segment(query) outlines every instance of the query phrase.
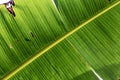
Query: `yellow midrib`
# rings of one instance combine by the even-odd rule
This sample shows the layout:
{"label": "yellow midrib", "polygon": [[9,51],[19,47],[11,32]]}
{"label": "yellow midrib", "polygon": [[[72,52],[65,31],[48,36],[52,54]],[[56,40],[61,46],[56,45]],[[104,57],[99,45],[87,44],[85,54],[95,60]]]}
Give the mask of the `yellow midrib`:
{"label": "yellow midrib", "polygon": [[116,2],[110,6],[99,13],[86,21],[85,22],[81,24],[77,27],[71,31],[64,35],[64,36],[57,40],[49,46],[44,49],[37,54],[32,57],[19,66],[14,70],[12,71],[8,74],[1,79],[3,80],[7,80],[17,73],[31,63],[39,57],[49,50],[53,47],[58,44],[66,38],[73,34],[74,33],[87,24],[94,20],[98,17],[100,16],[112,8],[118,5],[119,3],[120,5],[120,1],[118,1]]}

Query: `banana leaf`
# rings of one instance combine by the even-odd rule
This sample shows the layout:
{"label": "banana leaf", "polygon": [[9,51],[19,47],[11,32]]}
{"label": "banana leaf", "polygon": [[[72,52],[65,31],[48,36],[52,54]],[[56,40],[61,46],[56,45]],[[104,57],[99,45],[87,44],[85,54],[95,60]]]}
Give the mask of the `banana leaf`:
{"label": "banana leaf", "polygon": [[10,80],[72,80],[119,80],[120,76],[120,37],[119,38],[120,32],[120,10],[120,0],[34,0],[36,1],[30,0],[15,0],[16,6],[12,8],[15,9],[16,17],[11,16],[3,6],[0,9],[0,20],[1,18],[0,25],[0,79],[5,80],[9,79]]}

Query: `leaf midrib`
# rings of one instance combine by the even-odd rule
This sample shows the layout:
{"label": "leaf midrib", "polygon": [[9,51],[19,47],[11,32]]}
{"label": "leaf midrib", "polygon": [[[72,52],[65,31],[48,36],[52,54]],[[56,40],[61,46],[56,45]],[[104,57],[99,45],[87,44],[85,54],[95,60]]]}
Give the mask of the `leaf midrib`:
{"label": "leaf midrib", "polygon": [[84,22],[77,27],[66,34],[54,42],[50,45],[45,48],[37,54],[33,56],[24,62],[19,66],[7,74],[1,79],[3,80],[7,80],[17,73],[31,63],[42,55],[49,50],[64,40],[71,35],[77,31],[81,28],[88,24],[89,23],[97,18],[111,9],[119,4],[120,4],[120,1],[119,0],[117,1],[108,7],[97,14]]}

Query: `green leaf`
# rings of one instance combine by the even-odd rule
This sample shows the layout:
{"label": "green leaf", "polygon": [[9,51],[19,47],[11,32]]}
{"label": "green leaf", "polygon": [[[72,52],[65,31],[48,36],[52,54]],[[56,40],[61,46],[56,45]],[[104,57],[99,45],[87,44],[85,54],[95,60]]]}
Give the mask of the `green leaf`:
{"label": "green leaf", "polygon": [[120,33],[119,29],[120,23],[119,25],[120,20],[119,16],[120,12],[119,0],[89,0],[90,1],[80,0],[50,0],[46,1],[44,0],[40,0],[32,1],[34,0],[25,1],[17,0],[15,2],[17,6],[13,7],[17,15],[14,19],[2,6],[0,14],[1,19],[0,24],[0,78],[6,80],[6,79],[15,80],[40,80],[38,79],[45,80],[68,80],[72,79],[77,80],[103,80],[115,80],[119,79],[120,75],[119,69],[120,55],[119,56],[120,49],[119,51],[120,36],[119,38]]}

